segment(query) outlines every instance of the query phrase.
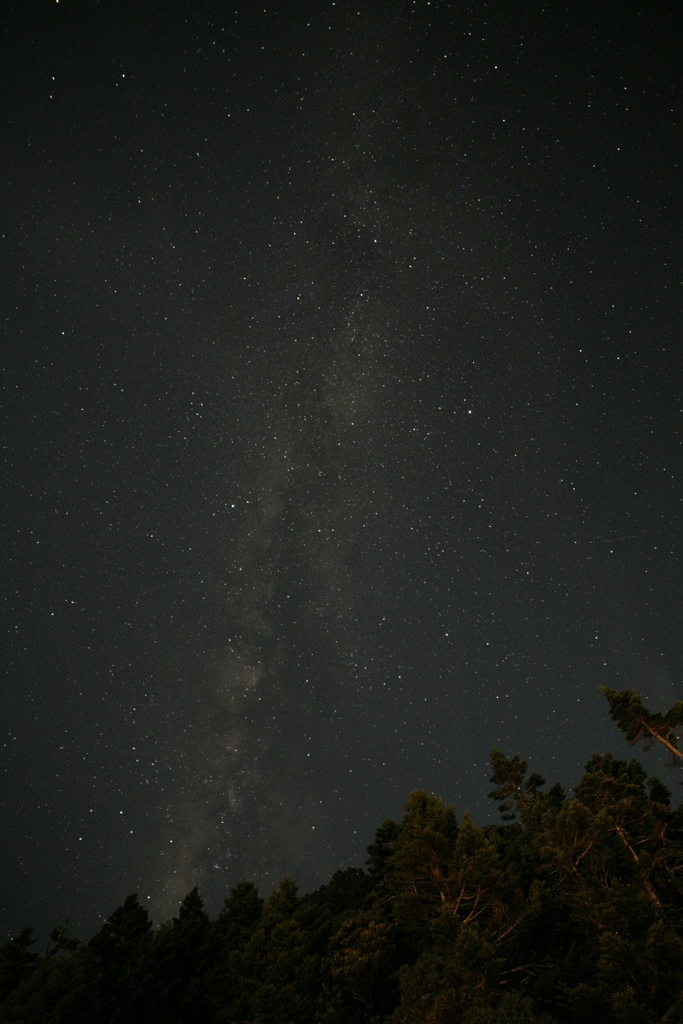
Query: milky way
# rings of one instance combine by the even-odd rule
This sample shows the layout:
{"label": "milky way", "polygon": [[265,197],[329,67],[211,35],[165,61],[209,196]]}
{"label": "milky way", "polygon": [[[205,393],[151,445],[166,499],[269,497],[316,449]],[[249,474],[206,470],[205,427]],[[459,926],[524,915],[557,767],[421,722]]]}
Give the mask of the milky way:
{"label": "milky way", "polygon": [[266,893],[286,873],[309,889],[363,857],[376,828],[421,786],[490,821],[488,750],[499,746],[569,788],[594,748],[625,755],[597,687],[635,687],[655,709],[680,697],[681,347],[674,253],[680,250],[675,82],[678,58],[665,12],[616,16],[415,3],[355,6],[339,3],[224,10],[209,2],[177,15],[154,3],[127,11],[16,4],[5,20],[5,303],[8,669],[3,920],[10,931],[30,921],[47,928],[66,916],[85,936],[133,890],[160,921],[196,883],[213,911],[239,880],[252,877]]}

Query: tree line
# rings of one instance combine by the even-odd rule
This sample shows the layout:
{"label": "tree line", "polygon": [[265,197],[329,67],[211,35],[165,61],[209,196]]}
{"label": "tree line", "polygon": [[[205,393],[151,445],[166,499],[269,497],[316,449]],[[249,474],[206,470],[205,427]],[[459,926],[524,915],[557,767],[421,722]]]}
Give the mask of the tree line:
{"label": "tree line", "polygon": [[[646,1024],[683,1022],[683,803],[674,809],[668,789],[636,760],[619,759],[609,753],[592,755],[572,796],[528,770],[524,759],[492,750],[491,797],[499,804],[501,824],[480,827],[425,790],[409,794],[400,821],[385,820],[368,849],[367,870],[349,867],[313,893],[302,894],[288,878],[265,900],[250,881],[234,886],[216,918],[211,920],[195,887],[180,904],[177,916],[154,929],[136,894],[130,895],[89,942],[81,944],[63,928],[54,929],[46,953],[35,953],[29,927],[0,948],[0,1022],[79,1024],[369,1024]],[[604,690],[611,716],[630,743],[661,743],[673,764],[683,759],[679,746],[683,701],[664,714],[651,714],[636,691]]]}

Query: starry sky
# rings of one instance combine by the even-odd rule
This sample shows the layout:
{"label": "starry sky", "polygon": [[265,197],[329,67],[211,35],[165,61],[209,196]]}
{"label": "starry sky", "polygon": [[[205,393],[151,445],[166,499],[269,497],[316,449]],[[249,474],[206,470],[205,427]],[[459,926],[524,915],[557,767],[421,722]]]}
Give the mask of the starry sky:
{"label": "starry sky", "polygon": [[569,789],[594,749],[631,757],[597,687],[636,688],[655,711],[680,699],[683,616],[680,71],[675,5],[319,0],[250,4],[22,0],[5,6],[2,25],[3,168],[2,229],[5,694],[2,721],[2,929],[69,924],[84,939],[134,890],[159,923],[197,883],[212,913],[244,877],[268,893],[286,873],[310,891],[342,867],[362,865],[376,829],[416,787],[429,789],[481,824],[496,819],[487,753],[496,745]]}

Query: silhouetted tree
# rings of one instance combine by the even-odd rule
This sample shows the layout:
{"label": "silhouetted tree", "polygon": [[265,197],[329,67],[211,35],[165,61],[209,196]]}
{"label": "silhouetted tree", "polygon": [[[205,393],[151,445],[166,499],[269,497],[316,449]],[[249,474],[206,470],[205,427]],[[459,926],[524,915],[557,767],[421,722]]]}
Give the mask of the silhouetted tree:
{"label": "silhouetted tree", "polygon": [[[384,821],[368,850],[369,873],[357,868],[338,871],[327,885],[304,897],[287,878],[265,902],[247,881],[233,888],[216,920],[210,920],[197,887],[186,894],[175,917],[154,929],[136,895],[129,896],[87,945],[79,945],[64,928],[54,929],[44,955],[36,955],[30,928],[0,947],[0,1024],[331,1024],[635,1024],[683,1024],[683,805],[672,809],[669,791],[636,760],[624,761],[609,754],[592,754],[570,800],[558,784],[544,792],[544,780],[519,757],[491,752],[493,792],[504,822],[479,828],[466,812],[458,823],[454,809],[423,789],[408,795],[400,822]],[[632,742],[656,739],[678,752],[679,704],[665,716],[651,715],[634,691],[606,691],[612,715]]]}
{"label": "silhouetted tree", "polygon": [[35,967],[38,956],[32,949],[35,944],[33,927],[25,927],[15,936],[7,941],[0,949],[0,999],[4,1000]]}

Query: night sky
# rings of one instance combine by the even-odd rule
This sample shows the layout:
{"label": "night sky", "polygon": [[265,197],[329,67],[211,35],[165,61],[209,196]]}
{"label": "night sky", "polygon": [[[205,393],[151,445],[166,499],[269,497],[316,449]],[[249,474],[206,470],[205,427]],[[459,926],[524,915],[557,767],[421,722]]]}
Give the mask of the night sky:
{"label": "night sky", "polygon": [[134,890],[158,924],[196,883],[213,914],[233,885],[248,877],[267,895],[286,873],[310,891],[342,867],[362,865],[376,829],[416,787],[429,789],[481,824],[496,820],[487,752],[496,745],[569,790],[594,749],[632,757],[597,687],[636,688],[653,711],[680,700],[683,626],[680,53],[675,4],[369,2],[189,3],[19,0],[5,5],[2,27],[2,240],[5,674],[0,801],[3,932],[65,921],[84,939]]}

